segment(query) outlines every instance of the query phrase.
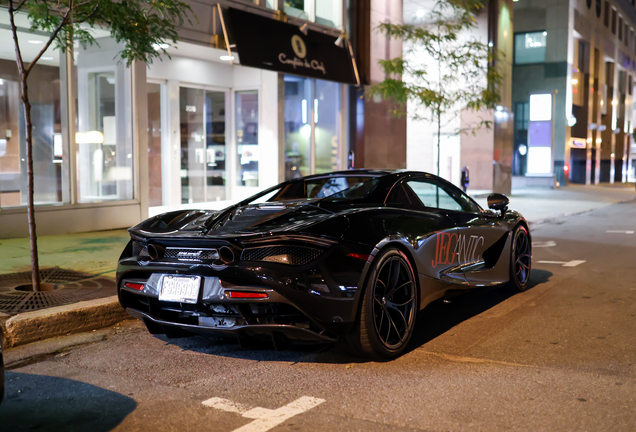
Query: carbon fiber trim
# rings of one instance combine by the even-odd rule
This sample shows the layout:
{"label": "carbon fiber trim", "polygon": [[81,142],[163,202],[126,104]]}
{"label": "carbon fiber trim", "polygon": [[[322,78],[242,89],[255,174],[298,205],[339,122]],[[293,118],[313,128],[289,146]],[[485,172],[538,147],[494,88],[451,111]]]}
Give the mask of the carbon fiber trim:
{"label": "carbon fiber trim", "polygon": [[133,256],[137,256],[148,257],[149,255],[147,246],[143,246],[143,245],[135,241],[133,241]]}
{"label": "carbon fiber trim", "polygon": [[175,258],[184,261],[191,261],[214,260],[219,259],[219,255],[217,249],[188,248],[179,248],[169,247],[165,249],[164,256],[166,258]]}

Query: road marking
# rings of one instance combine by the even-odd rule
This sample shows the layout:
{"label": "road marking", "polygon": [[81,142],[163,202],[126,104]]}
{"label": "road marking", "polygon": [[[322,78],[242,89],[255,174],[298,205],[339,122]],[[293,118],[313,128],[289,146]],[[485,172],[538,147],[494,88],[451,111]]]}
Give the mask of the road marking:
{"label": "road marking", "polygon": [[538,263],[543,264],[550,264],[561,265],[564,267],[575,267],[586,262],[585,260],[573,260],[568,262],[562,261],[538,261]]}
{"label": "road marking", "polygon": [[607,230],[606,233],[610,233],[625,234],[633,234],[636,232],[633,230]]}
{"label": "road marking", "polygon": [[556,242],[552,241],[547,241],[545,242],[534,242],[532,243],[532,247],[539,248],[552,247],[556,246]]}
{"label": "road marking", "polygon": [[284,422],[290,418],[303,413],[325,402],[323,399],[306,396],[304,396],[276,410],[259,407],[252,408],[226,399],[214,397],[202,402],[203,405],[229,412],[240,413],[244,417],[253,419],[255,420],[233,431],[234,432],[266,432]]}
{"label": "road marking", "polygon": [[251,410],[251,407],[246,406],[223,398],[214,397],[202,402],[203,405],[224,411],[237,413],[242,414]]}
{"label": "road marking", "polygon": [[575,267],[586,262],[585,260],[574,260],[562,265],[565,267]]}

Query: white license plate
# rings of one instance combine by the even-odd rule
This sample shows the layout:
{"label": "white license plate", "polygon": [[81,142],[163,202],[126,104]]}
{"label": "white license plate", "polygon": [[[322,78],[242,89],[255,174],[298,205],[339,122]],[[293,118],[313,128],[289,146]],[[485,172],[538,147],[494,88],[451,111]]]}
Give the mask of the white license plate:
{"label": "white license plate", "polygon": [[161,280],[159,290],[159,300],[164,301],[187,303],[197,303],[199,291],[201,284],[201,276],[175,276],[165,275]]}

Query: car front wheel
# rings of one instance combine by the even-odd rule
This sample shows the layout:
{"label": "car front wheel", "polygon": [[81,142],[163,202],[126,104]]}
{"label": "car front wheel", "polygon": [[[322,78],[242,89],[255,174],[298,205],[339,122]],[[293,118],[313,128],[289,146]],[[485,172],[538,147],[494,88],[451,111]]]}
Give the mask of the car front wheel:
{"label": "car front wheel", "polygon": [[510,285],[513,290],[520,291],[524,291],[528,288],[531,269],[531,244],[529,235],[527,230],[522,224],[513,231],[510,267]]}

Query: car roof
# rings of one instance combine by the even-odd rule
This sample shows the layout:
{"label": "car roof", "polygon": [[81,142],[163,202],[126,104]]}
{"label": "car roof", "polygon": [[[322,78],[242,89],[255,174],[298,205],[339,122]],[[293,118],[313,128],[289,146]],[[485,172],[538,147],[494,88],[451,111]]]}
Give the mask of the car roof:
{"label": "car roof", "polygon": [[438,179],[439,177],[427,172],[401,169],[362,169],[353,169],[337,171],[319,174],[315,174],[306,176],[291,180],[289,180],[290,182],[311,180],[318,179],[326,179],[334,177],[354,177],[358,176],[377,177],[382,177],[392,175],[396,178],[403,178],[415,175],[420,176],[430,176]]}

